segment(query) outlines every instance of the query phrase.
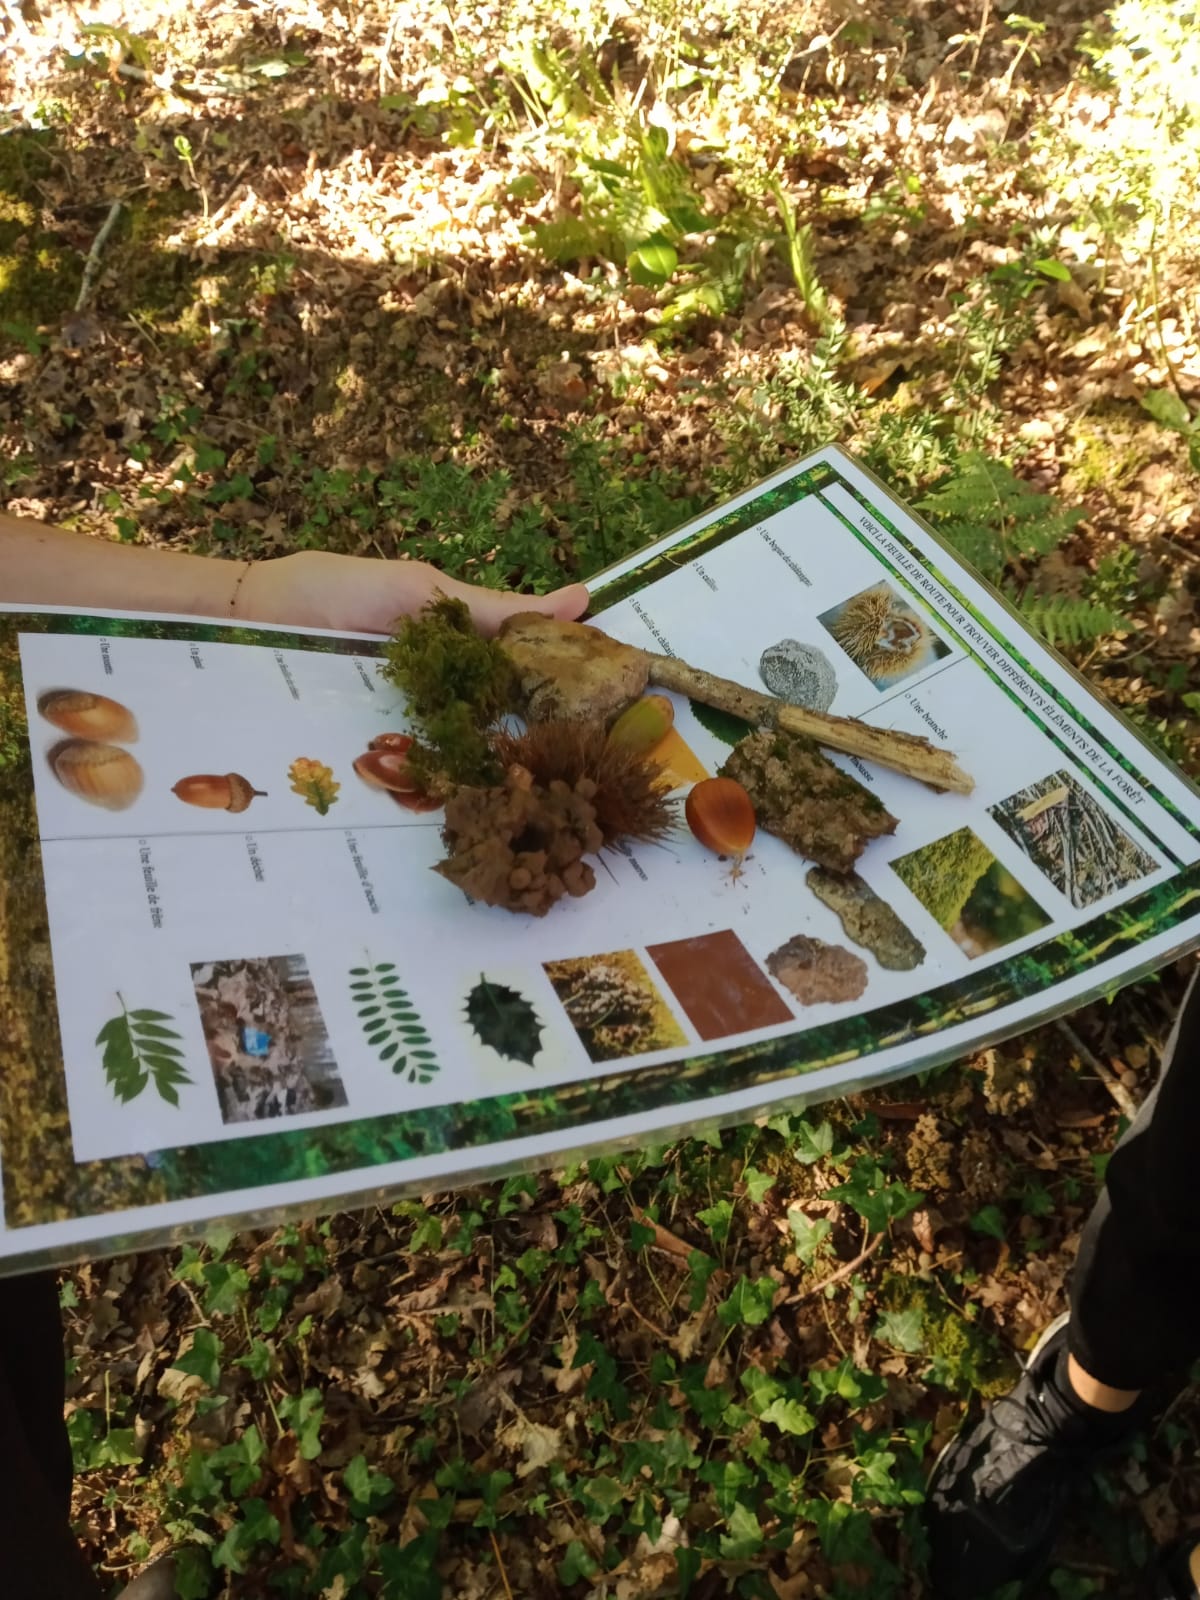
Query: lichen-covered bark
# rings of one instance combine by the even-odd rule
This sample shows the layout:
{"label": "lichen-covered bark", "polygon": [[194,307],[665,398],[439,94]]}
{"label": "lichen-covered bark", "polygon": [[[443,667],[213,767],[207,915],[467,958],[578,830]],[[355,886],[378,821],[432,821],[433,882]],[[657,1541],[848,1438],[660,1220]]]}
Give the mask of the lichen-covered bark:
{"label": "lichen-covered bark", "polygon": [[894,832],[898,823],[878,798],[828,760],[813,741],[798,735],[762,729],[739,742],[721,770],[724,775],[735,778],[750,794],[759,824],[802,855],[835,872],[848,872],[871,839]]}

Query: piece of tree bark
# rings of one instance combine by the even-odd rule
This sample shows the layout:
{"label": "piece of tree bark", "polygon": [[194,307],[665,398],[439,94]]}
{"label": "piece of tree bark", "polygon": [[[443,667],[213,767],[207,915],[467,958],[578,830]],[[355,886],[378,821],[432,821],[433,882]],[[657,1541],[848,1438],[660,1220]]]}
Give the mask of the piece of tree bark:
{"label": "piece of tree bark", "polygon": [[878,763],[941,790],[970,794],[974,781],[956,765],[953,754],[917,735],[876,728],[857,720],[804,709],[698,669],[676,658],[657,655],[616,641],[590,625],[565,622],[531,613],[521,613],[507,620],[498,635],[520,676],[530,719],[592,717],[613,718],[652,684],[678,693],[756,725],[806,735],[823,746]]}

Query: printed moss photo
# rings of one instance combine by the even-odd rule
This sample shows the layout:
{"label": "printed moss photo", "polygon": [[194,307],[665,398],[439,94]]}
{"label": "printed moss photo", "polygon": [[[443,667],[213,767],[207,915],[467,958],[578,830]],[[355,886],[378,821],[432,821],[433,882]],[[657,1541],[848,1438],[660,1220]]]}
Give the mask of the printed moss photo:
{"label": "printed moss photo", "polygon": [[227,1123],[247,1122],[334,1109],[347,1105],[347,1097],[305,959],[295,954],[275,957],[211,961],[192,965],[191,973],[223,1119]]}
{"label": "printed moss photo", "polygon": [[965,954],[973,959],[1020,939],[1048,925],[1051,919],[970,828],[962,828],[891,862],[892,869]]}
{"label": "printed moss photo", "polygon": [[991,808],[989,814],[1038,869],[1077,908],[1084,908],[1156,870],[1159,863],[1138,845],[1067,771],[1059,771],[1029,786]]}
{"label": "printed moss photo", "polygon": [[546,962],[545,971],[590,1059],[598,1063],[687,1045],[686,1037],[638,956],[630,949],[597,956]]}
{"label": "printed moss photo", "polygon": [[937,635],[923,616],[886,582],[877,583],[818,616],[819,620],[834,640],[877,689],[888,689],[950,654],[949,646]]}

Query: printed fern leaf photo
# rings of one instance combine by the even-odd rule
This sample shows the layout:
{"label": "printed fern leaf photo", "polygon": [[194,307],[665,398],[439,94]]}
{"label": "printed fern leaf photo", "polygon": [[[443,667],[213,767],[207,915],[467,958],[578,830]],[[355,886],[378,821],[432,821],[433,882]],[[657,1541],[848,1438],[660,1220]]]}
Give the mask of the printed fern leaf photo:
{"label": "printed fern leaf photo", "polygon": [[409,994],[402,986],[396,964],[386,961],[349,969],[349,986],[366,1044],[393,1073],[411,1084],[424,1085],[432,1082],[440,1069],[431,1039]]}

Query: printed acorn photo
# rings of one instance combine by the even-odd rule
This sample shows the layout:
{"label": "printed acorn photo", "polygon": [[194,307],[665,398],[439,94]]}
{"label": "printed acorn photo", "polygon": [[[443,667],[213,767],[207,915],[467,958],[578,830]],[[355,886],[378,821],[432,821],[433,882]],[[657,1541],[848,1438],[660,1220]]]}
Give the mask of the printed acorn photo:
{"label": "printed acorn photo", "polygon": [[[478,903],[542,917],[561,898],[585,896],[596,887],[595,859],[602,851],[626,844],[686,843],[685,824],[697,844],[738,868],[760,826],[818,865],[845,873],[870,841],[898,825],[875,796],[821,753],[820,744],[882,764],[939,790],[969,793],[974,785],[949,754],[919,736],[880,729],[739,685],[672,657],[652,654],[609,637],[596,627],[524,613],[507,618],[495,640],[477,634],[464,603],[440,597],[417,616],[404,619],[386,649],[383,675],[402,691],[413,733],[379,735],[353,764],[359,778],[409,809],[442,809],[446,856],[434,869]],[[718,775],[712,777],[678,735],[672,693],[713,711],[737,727],[735,747]],[[816,651],[800,657],[786,640],[786,659],[772,653],[763,677],[795,687],[830,670]],[[830,698],[824,679],[806,698]]]}

